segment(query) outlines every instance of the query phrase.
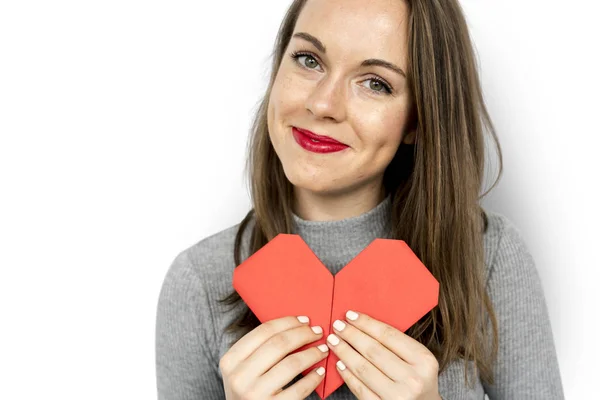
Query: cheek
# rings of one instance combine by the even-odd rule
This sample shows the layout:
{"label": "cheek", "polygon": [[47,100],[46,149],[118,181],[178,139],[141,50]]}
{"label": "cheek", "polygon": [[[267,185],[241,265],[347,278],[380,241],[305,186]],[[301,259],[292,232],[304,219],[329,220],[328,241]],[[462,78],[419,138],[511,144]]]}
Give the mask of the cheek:
{"label": "cheek", "polygon": [[274,81],[269,100],[267,113],[268,129],[270,138],[274,145],[276,150],[280,149],[281,144],[284,140],[284,136],[288,126],[292,124],[295,119],[293,115],[297,107],[294,98],[295,91],[293,87],[293,83],[283,65]]}
{"label": "cheek", "polygon": [[362,132],[363,143],[374,151],[379,151],[383,150],[395,153],[401,141],[402,131],[406,117],[404,110],[399,110],[398,107],[393,108],[381,107],[375,108],[371,112],[362,114],[360,127],[356,128],[358,132]]}
{"label": "cheek", "polygon": [[283,65],[279,72],[273,87],[272,98],[277,116],[284,117],[302,110],[302,107],[305,101],[309,89],[307,84],[299,77],[294,74],[287,65]]}

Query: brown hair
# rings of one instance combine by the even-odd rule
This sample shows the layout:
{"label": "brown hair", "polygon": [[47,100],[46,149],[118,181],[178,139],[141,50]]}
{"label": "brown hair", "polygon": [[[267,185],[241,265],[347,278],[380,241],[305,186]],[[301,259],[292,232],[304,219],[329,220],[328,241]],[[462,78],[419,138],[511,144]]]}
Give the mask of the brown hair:
{"label": "brown hair", "polygon": [[[468,361],[474,361],[482,381],[493,384],[492,365],[497,355],[498,343],[497,321],[485,284],[483,234],[487,228],[487,218],[478,201],[496,186],[502,173],[502,156],[499,142],[483,99],[473,47],[462,10],[457,0],[406,0],[409,8],[408,27],[408,67],[407,76],[413,104],[409,128],[416,128],[416,141],[413,145],[402,144],[384,174],[384,189],[392,198],[392,237],[405,241],[440,283],[439,304],[405,332],[428,348],[437,357],[441,373],[453,359],[465,359],[465,380],[468,384]],[[293,187],[286,177],[269,138],[267,123],[267,108],[273,83],[297,21],[307,0],[294,0],[281,24],[274,47],[270,82],[253,122],[247,162],[253,208],[241,222],[235,239],[234,256],[236,266],[242,262],[241,244],[244,231],[250,227],[249,255],[255,252],[280,233],[293,233],[292,203]],[[484,131],[487,126],[495,143],[499,164],[498,176],[490,189],[480,196],[484,175],[485,148]],[[244,303],[245,311],[225,329],[241,336],[261,323]],[[235,290],[220,302],[235,306],[242,300]]]}

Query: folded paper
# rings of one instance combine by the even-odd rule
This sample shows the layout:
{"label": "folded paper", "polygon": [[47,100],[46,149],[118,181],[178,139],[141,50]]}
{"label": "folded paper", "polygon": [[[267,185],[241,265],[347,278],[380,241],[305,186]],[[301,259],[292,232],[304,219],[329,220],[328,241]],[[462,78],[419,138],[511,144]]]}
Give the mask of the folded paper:
{"label": "folded paper", "polygon": [[[438,304],[439,283],[403,240],[377,238],[334,276],[328,270],[298,234],[279,234],[237,267],[233,275],[233,286],[248,306],[262,323],[285,316],[307,315],[310,319],[310,326],[318,325],[323,328],[323,338],[298,348],[294,353],[325,342],[328,335],[333,331],[332,324],[337,319],[344,320],[346,311],[350,309],[367,314],[404,332]],[[326,375],[315,391],[323,400],[344,383],[335,366],[338,359],[331,350],[326,358],[302,372],[304,376],[318,366],[326,367]]]}

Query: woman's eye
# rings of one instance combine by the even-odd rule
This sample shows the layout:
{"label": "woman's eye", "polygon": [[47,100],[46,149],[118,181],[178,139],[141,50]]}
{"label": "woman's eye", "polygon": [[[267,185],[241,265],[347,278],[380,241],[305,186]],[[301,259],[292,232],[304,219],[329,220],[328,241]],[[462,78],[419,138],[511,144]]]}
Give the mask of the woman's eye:
{"label": "woman's eye", "polygon": [[391,93],[391,90],[389,86],[383,82],[379,80],[372,78],[371,79],[367,79],[365,82],[371,81],[368,88],[373,91],[377,92],[386,93]]}
{"label": "woman's eye", "polygon": [[[302,65],[310,69],[313,69],[313,67],[318,65],[318,63],[315,59],[314,57],[307,55],[299,55],[298,57],[297,55],[298,62]],[[305,57],[307,61],[303,62],[299,60],[302,58]]]}

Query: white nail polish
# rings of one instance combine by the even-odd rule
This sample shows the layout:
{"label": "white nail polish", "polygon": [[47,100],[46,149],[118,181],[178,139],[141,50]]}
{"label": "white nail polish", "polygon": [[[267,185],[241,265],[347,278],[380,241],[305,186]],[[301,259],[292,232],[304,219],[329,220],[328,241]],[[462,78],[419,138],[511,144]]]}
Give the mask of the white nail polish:
{"label": "white nail polish", "polygon": [[311,328],[315,334],[321,334],[323,331],[321,327],[319,326],[315,326],[311,327]]}
{"label": "white nail polish", "polygon": [[341,331],[345,328],[346,324],[340,320],[335,320],[333,326],[336,330]]}
{"label": "white nail polish", "polygon": [[347,310],[346,316],[348,319],[353,321],[357,319],[358,318],[358,314],[355,312],[351,310],[349,310],[348,312]]}
{"label": "white nail polish", "polygon": [[325,368],[323,367],[319,367],[316,371],[318,375],[323,376],[325,372]]}
{"label": "white nail polish", "polygon": [[307,323],[309,322],[309,318],[306,316],[297,316],[297,318],[299,321],[299,322],[303,323]]}
{"label": "white nail polish", "polygon": [[320,351],[324,353],[328,351],[329,349],[327,345],[326,344],[322,344],[318,346],[317,347]]}
{"label": "white nail polish", "polygon": [[327,337],[327,341],[333,345],[335,346],[335,345],[339,344],[340,340],[339,339],[336,335],[332,334],[331,334]]}
{"label": "white nail polish", "polygon": [[346,367],[344,363],[340,360],[338,360],[338,362],[336,364],[339,369],[343,371],[344,369],[345,371]]}

